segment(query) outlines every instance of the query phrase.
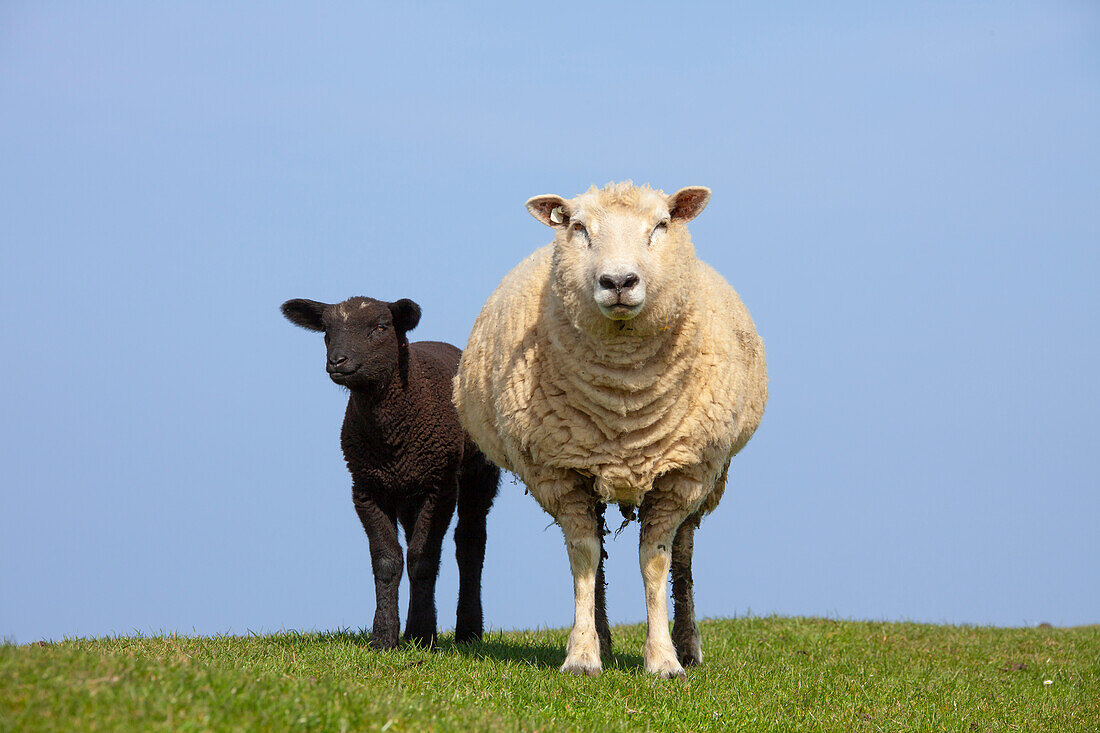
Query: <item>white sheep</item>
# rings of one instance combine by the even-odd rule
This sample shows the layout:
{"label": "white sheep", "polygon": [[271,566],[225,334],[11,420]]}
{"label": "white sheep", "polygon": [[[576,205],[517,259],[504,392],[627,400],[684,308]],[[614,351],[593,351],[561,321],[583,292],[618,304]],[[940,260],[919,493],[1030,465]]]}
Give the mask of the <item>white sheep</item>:
{"label": "white sheep", "polygon": [[[535,252],[506,275],[477,318],[455,380],[455,400],[463,426],[489,459],[518,475],[563,531],[574,581],[575,616],[562,671],[598,675],[611,642],[602,605],[602,515],[605,502],[639,508],[641,567],[649,622],[644,654],[646,670],[667,679],[685,674],[683,667],[703,660],[690,587],[693,534],[702,517],[717,506],[725,487],[729,460],[746,444],[760,422],[768,395],[764,347],[739,296],[715,270],[698,260],[686,226],[709,202],[710,189],[690,186],[670,195],[626,182],[591,190],[570,200],[548,194],[530,199],[526,206],[535,218],[556,230],[554,241]],[[666,588],[672,565],[675,626],[669,635]]]}

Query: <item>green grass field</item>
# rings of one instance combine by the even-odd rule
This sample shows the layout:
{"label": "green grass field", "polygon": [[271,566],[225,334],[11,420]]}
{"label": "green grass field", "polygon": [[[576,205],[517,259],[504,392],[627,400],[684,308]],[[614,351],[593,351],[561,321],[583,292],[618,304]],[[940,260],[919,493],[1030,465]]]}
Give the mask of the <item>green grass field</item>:
{"label": "green grass field", "polygon": [[282,633],[260,636],[121,638],[0,646],[0,730],[141,729],[389,730],[648,730],[1027,731],[1100,731],[1100,627],[1005,629],[772,617],[706,621],[701,624],[705,661],[681,680],[659,681],[644,673],[641,666],[642,624],[614,628],[615,655],[600,678],[575,678],[559,673],[567,631],[491,633],[483,644],[457,648],[447,635],[433,652],[411,648],[379,654],[367,648],[367,633]]}

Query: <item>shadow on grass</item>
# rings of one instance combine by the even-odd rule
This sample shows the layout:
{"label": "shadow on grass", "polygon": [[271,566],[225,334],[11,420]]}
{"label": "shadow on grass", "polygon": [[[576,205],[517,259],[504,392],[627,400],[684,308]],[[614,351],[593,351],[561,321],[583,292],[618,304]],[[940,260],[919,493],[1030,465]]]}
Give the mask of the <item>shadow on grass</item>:
{"label": "shadow on grass", "polygon": [[[493,660],[498,662],[558,670],[564,661],[565,655],[564,644],[509,639],[498,634],[488,633],[482,642],[456,643],[453,634],[439,635],[434,651],[481,660]],[[349,645],[369,649],[370,631],[345,629],[324,632],[312,632],[284,631],[260,637],[268,643],[289,648],[306,646],[315,647]],[[610,657],[604,657],[605,668],[637,669],[643,666],[643,659],[639,654],[615,650]],[[410,651],[418,647],[403,640],[399,652]]]}
{"label": "shadow on grass", "polygon": [[[512,640],[498,636],[490,636],[479,642],[456,644],[451,635],[440,638],[438,645],[439,650],[456,654],[474,659],[490,659],[495,661],[558,670],[566,658],[564,644]],[[639,668],[644,662],[639,654],[614,651],[610,657],[604,657],[605,668]]]}

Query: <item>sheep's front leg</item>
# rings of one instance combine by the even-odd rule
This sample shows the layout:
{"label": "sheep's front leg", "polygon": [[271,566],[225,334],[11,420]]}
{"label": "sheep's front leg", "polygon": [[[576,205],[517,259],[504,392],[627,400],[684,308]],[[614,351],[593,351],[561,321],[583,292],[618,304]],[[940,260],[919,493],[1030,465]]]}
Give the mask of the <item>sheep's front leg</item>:
{"label": "sheep's front leg", "polygon": [[565,473],[531,483],[531,493],[554,517],[563,532],[573,578],[575,607],[573,627],[567,643],[565,660],[560,671],[580,675],[596,676],[602,672],[599,638],[597,634],[595,610],[598,565],[600,561],[601,545],[598,530],[595,496],[580,476]]}
{"label": "sheep's front leg", "polygon": [[641,505],[639,518],[641,526],[639,557],[645,592],[648,625],[644,656],[646,670],[664,679],[679,677],[685,674],[669,632],[667,584],[670,569],[673,544],[677,531],[695,507],[691,503],[697,492],[687,487],[680,486],[681,481],[671,480],[647,493]]}
{"label": "sheep's front leg", "polygon": [[360,520],[368,536],[375,585],[376,609],[369,645],[377,649],[389,649],[397,647],[400,627],[398,608],[398,592],[403,569],[402,554],[398,539],[396,512],[394,506],[383,506],[367,491],[354,488],[353,501]]}

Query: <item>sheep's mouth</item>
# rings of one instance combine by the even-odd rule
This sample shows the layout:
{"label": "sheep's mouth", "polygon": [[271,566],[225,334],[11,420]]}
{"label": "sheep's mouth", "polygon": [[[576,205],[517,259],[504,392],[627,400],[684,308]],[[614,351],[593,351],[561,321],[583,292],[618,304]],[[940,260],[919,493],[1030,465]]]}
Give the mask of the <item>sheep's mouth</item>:
{"label": "sheep's mouth", "polygon": [[629,305],[620,302],[612,305],[599,305],[601,312],[608,318],[612,320],[619,320],[623,321],[633,319],[641,310],[643,304]]}
{"label": "sheep's mouth", "polygon": [[329,373],[330,379],[335,383],[343,385],[353,376],[359,371],[358,366],[355,370],[348,372],[338,372],[334,371]]}

